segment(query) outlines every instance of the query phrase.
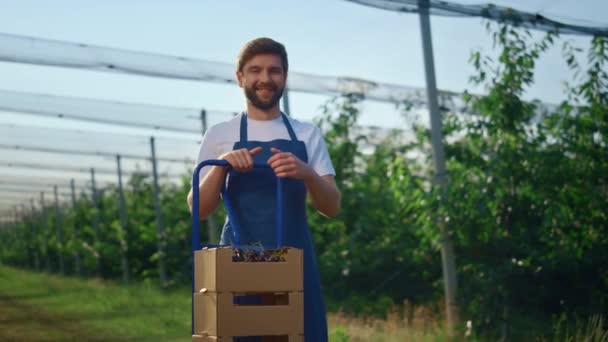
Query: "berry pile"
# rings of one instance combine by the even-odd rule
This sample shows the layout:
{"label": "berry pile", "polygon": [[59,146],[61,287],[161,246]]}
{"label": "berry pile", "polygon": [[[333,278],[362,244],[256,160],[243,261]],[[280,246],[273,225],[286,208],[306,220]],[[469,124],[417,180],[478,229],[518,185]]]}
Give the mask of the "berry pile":
{"label": "berry pile", "polygon": [[252,248],[237,248],[233,248],[232,261],[235,262],[285,262],[285,256],[287,253],[288,247],[283,247],[276,249]]}

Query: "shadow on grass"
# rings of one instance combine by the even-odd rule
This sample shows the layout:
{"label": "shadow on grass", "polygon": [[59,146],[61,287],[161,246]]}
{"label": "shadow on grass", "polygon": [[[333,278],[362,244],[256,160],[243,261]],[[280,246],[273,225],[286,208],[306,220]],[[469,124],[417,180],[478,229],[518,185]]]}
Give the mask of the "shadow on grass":
{"label": "shadow on grass", "polygon": [[45,290],[44,291],[23,293],[8,296],[2,295],[0,295],[0,301],[6,300],[5,299],[4,297],[7,297],[13,300],[21,301],[28,300],[46,298],[51,296],[52,294]]}
{"label": "shadow on grass", "polygon": [[[109,332],[94,331],[80,323],[86,320],[94,320],[115,319],[119,318],[118,314],[114,312],[87,315],[77,314],[52,314],[45,312],[41,306],[36,306],[25,303],[21,301],[16,297],[2,295],[0,298],[0,326],[5,327],[0,330],[0,340],[33,341],[46,341],[55,340],[76,341],[134,341],[135,339],[131,337],[114,336]],[[124,317],[129,313],[123,313]],[[9,332],[7,328],[12,328]],[[53,338],[49,339],[51,335]]]}

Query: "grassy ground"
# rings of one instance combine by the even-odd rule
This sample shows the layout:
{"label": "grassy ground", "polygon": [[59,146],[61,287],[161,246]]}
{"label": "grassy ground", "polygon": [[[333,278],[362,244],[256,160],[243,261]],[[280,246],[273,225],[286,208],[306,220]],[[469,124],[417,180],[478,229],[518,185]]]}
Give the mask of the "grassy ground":
{"label": "grassy ground", "polygon": [[337,313],[332,313],[328,315],[328,322],[330,329],[330,341],[340,342],[344,341],[355,342],[378,342],[429,341],[446,341],[447,339],[443,331],[434,321],[423,322],[411,322],[414,324],[409,324],[397,316],[389,316],[386,320],[375,318],[356,318]]}
{"label": "grassy ground", "polygon": [[0,341],[173,341],[189,341],[190,321],[190,298],[186,289],[162,294],[158,289],[141,284],[125,287],[96,280],[83,280],[17,270],[0,265]]}
{"label": "grassy ground", "polygon": [[[163,292],[154,285],[138,284],[127,286],[101,280],[86,280],[20,270],[0,264],[0,342],[13,341],[191,341],[190,333],[190,287]],[[369,318],[355,318],[337,313],[329,313],[330,342],[446,341],[445,335],[437,323],[438,318],[420,308],[407,323],[395,313],[384,320]],[[599,316],[569,327],[568,321],[560,322],[551,338],[535,337],[533,341],[608,341],[607,321]],[[470,336],[465,340],[471,342],[481,340]],[[527,335],[534,336],[533,329]]]}
{"label": "grassy ground", "polygon": [[[153,285],[137,284],[128,286],[97,280],[86,280],[21,270],[0,265],[0,341],[190,341],[190,288],[162,292]],[[442,341],[442,335],[436,328],[408,330],[397,320],[373,320],[357,319],[334,313],[329,315],[330,340],[338,342],[347,341]]]}

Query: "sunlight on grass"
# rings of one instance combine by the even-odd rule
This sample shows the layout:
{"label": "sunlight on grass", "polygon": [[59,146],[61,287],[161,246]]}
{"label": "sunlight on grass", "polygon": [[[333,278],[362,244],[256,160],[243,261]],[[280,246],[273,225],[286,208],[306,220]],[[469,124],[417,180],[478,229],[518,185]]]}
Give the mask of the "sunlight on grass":
{"label": "sunlight on grass", "polygon": [[[13,319],[9,327],[13,334],[22,330],[37,331],[36,340],[44,341],[65,340],[65,336],[74,337],[82,333],[96,337],[85,341],[191,341],[190,332],[191,319],[189,286],[169,291],[162,291],[153,284],[140,283],[128,286],[96,279],[80,279],[20,270],[0,265],[0,297],[9,298],[14,307],[1,309],[0,313]],[[441,325],[441,315],[423,306],[410,309],[408,317],[404,317],[393,309],[385,319],[353,317],[342,313],[328,313],[328,320],[331,342],[364,342],[441,341],[447,340]],[[589,319],[572,322],[563,316],[554,324],[552,336],[539,336],[536,341],[580,341],[591,342],[608,341],[607,321],[601,316],[594,316]],[[485,340],[472,337],[465,340],[471,342]],[[9,334],[9,340],[20,340],[19,338]],[[42,318],[38,322],[31,316]]]}
{"label": "sunlight on grass", "polygon": [[34,308],[56,315],[80,325],[126,339],[147,336],[154,340],[189,341],[190,323],[190,305],[189,288],[163,292],[152,285],[139,284],[126,287],[99,280],[85,280],[28,272],[0,266],[0,277],[9,278],[10,282],[4,281],[0,282],[0,293],[18,300]]}

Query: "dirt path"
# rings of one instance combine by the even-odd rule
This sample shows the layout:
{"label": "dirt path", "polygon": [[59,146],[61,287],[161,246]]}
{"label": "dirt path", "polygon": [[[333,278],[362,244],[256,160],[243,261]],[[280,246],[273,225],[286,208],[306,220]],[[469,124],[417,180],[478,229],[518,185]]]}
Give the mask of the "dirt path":
{"label": "dirt path", "polygon": [[19,342],[26,341],[39,341],[43,342],[52,341],[119,341],[120,339],[108,336],[102,336],[93,333],[77,322],[78,317],[65,317],[45,312],[40,308],[34,307],[17,298],[4,295],[0,293],[0,342],[11,341]]}

